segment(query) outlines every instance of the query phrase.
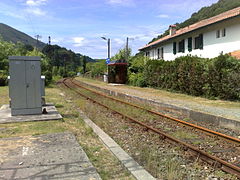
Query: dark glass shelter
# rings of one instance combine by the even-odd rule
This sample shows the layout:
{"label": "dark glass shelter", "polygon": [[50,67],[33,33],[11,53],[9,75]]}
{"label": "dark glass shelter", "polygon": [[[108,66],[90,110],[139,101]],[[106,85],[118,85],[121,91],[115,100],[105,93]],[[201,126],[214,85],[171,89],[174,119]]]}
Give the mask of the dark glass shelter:
{"label": "dark glass shelter", "polygon": [[114,60],[116,61],[111,61],[108,65],[108,83],[114,83],[125,84],[127,81],[127,69],[128,63],[124,60]]}

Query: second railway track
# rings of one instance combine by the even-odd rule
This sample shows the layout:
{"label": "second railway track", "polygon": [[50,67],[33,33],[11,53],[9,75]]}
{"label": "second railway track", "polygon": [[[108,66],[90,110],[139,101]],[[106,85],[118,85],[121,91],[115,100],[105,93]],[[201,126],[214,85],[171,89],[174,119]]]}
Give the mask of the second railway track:
{"label": "second railway track", "polygon": [[[163,138],[169,140],[182,146],[187,150],[191,150],[197,157],[207,162],[215,167],[223,170],[229,173],[234,174],[240,177],[240,154],[239,152],[240,140],[236,138],[223,134],[186,122],[181,120],[166,116],[158,112],[153,111],[128,102],[123,101],[103,94],[92,90],[88,88],[81,86],[80,82],[72,79],[64,79],[63,82],[67,87],[72,89],[82,96],[126,118],[132,121],[153,132],[159,134]],[[140,117],[135,114],[127,114],[121,111],[114,108],[107,102],[103,99],[106,99],[120,103],[119,109],[125,109],[120,106],[128,106],[132,108],[136,108],[148,113],[155,117],[150,120],[146,117],[140,115]],[[186,136],[186,134],[191,134],[191,137]],[[135,120],[137,119],[145,119],[143,120]],[[82,89],[79,93],[79,88]],[[179,136],[177,133],[180,133],[180,139]],[[170,119],[173,122],[169,122]]]}

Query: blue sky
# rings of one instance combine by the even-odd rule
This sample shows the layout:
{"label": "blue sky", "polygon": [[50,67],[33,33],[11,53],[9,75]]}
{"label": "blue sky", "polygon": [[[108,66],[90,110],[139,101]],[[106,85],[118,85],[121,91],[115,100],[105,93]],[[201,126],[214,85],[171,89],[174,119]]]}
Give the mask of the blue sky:
{"label": "blue sky", "polygon": [[52,39],[52,44],[57,44],[72,50],[94,58],[106,58],[107,54],[107,42],[100,38],[104,36],[111,39],[111,55],[114,55],[119,49],[124,47],[126,42],[126,37],[130,37],[129,45],[135,54],[138,50],[137,49],[145,45],[153,38],[165,31],[169,25],[177,22],[181,22],[190,17],[191,14],[204,6],[208,6],[218,1],[216,0],[129,0],[0,0],[0,22],[7,24],[33,37],[38,34],[42,36],[41,41],[47,42],[50,35]]}

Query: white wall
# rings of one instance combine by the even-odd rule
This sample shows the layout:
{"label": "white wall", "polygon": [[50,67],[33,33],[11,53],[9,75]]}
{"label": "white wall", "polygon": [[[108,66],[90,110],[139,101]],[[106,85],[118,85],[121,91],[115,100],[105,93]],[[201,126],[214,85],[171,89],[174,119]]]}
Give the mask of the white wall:
{"label": "white wall", "polygon": [[[164,49],[164,59],[167,60],[173,60],[178,57],[189,55],[187,54],[195,55],[206,58],[212,58],[218,56],[221,52],[226,53],[232,52],[236,50],[240,50],[240,18],[236,18],[238,19],[223,22],[215,25],[212,25],[201,30],[196,31],[176,38],[174,38],[174,41],[168,41],[168,42],[150,50],[150,58],[153,59],[157,59],[157,49],[163,47]],[[202,33],[203,35],[203,48],[202,50],[198,49],[194,49],[194,39],[197,36]],[[183,39],[185,39],[185,53],[179,53],[178,50],[178,42],[182,40]],[[188,51],[188,37],[192,37],[193,39],[193,40],[192,44],[193,48],[191,52]],[[173,42],[177,42],[177,53],[175,56],[173,53]],[[222,38],[222,29],[225,28],[226,30],[226,36]],[[220,29],[220,38],[216,38],[216,31]]]}
{"label": "white wall", "polygon": [[240,23],[235,25],[225,26],[223,24],[222,28],[226,27],[226,36],[224,37],[220,36],[220,38],[216,38],[216,33],[217,29],[214,30],[216,31],[207,32],[205,35],[204,40],[204,44],[206,44],[206,46],[204,46],[204,52],[201,56],[210,58],[218,56],[221,52],[226,53],[232,52],[236,50],[240,50]]}

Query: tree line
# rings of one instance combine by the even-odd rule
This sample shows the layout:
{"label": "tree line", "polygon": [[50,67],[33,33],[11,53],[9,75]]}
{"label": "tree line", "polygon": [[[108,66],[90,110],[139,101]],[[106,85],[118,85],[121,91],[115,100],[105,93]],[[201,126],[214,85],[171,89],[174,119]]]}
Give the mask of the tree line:
{"label": "tree line", "polygon": [[60,46],[56,45],[46,45],[41,51],[38,49],[30,45],[25,45],[19,42],[15,44],[11,42],[7,42],[0,38],[0,86],[3,86],[7,84],[7,77],[9,74],[8,70],[9,66],[8,56],[41,56],[41,65],[42,75],[46,75],[46,85],[50,84],[54,80],[58,79],[62,77],[68,77],[76,75],[77,72],[86,73],[86,65],[88,61],[94,61],[89,57],[83,55],[79,53],[75,53],[72,51]]}

